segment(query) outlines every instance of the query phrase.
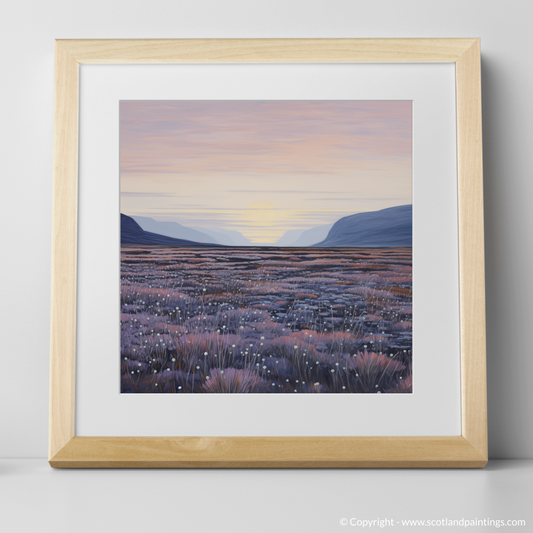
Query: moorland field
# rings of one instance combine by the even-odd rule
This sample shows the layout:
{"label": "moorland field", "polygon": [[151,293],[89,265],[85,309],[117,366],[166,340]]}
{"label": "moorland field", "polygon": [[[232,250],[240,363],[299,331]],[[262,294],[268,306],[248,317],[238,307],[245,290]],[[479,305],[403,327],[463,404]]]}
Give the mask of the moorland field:
{"label": "moorland field", "polygon": [[291,248],[122,246],[121,255],[121,392],[127,393],[408,393],[412,390],[412,247],[382,248]]}

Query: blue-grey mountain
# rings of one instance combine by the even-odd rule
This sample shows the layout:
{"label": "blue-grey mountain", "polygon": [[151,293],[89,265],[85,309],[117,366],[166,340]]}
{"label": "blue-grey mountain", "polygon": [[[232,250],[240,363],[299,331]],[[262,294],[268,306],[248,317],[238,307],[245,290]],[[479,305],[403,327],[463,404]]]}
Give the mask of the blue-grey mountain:
{"label": "blue-grey mountain", "polygon": [[184,226],[176,222],[166,221],[157,221],[149,217],[133,216],[132,218],[138,223],[141,228],[145,231],[179,239],[183,239],[200,243],[219,244],[220,242],[212,236],[192,228]]}
{"label": "blue-grey mountain", "polygon": [[204,233],[208,235],[217,240],[217,242],[224,245],[233,246],[252,246],[254,245],[239,232],[235,230],[229,230],[222,228],[211,228],[197,227],[193,226],[191,228]]}
{"label": "blue-grey mountain", "polygon": [[304,247],[311,246],[321,241],[326,238],[329,232],[333,226],[333,224],[328,224],[326,225],[318,226],[305,231],[301,235],[292,245],[296,247]]}
{"label": "blue-grey mountain", "polygon": [[398,246],[412,246],[412,205],[404,205],[371,212],[358,213],[339,219],[333,226],[324,240],[314,245],[316,247],[357,247],[361,246],[375,247]]}
{"label": "blue-grey mountain", "polygon": [[305,230],[299,229],[295,230],[287,230],[281,238],[275,243],[272,245],[277,247],[292,246],[295,241],[300,237]]}
{"label": "blue-grey mountain", "polygon": [[215,244],[198,243],[198,242],[182,239],[178,239],[150,232],[144,231],[134,219],[121,213],[121,245],[145,245],[168,246],[220,246]]}

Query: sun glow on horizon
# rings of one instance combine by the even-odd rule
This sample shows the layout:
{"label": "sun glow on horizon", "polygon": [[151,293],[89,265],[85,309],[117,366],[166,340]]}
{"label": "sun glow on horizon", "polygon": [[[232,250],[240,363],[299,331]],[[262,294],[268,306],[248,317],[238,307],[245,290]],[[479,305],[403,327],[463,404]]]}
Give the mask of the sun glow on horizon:
{"label": "sun glow on horizon", "polygon": [[280,214],[278,210],[271,202],[265,201],[257,201],[247,205],[242,212],[242,220],[243,224],[242,232],[245,237],[252,242],[257,243],[275,243],[283,235],[283,231],[275,228],[274,224],[279,220]]}

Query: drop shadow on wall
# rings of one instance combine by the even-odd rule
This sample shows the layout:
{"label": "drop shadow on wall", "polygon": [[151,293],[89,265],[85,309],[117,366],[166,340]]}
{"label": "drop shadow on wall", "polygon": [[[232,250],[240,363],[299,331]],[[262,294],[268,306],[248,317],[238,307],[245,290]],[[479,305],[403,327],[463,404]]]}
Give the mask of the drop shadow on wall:
{"label": "drop shadow on wall", "polygon": [[[531,441],[532,433],[529,422],[531,418],[531,408],[528,396],[530,372],[525,368],[531,365],[528,353],[530,346],[518,351],[520,340],[515,336],[520,323],[524,324],[524,317],[520,311],[531,306],[517,300],[526,288],[519,289],[519,274],[526,265],[517,263],[516,252],[520,247],[517,233],[516,220],[523,230],[532,227],[519,218],[526,216],[520,209],[521,196],[526,194],[517,174],[519,154],[512,154],[513,150],[519,151],[518,143],[513,143],[509,136],[516,133],[516,119],[512,110],[520,104],[511,104],[518,95],[512,81],[505,71],[511,66],[499,64],[484,56],[481,62],[482,93],[485,242],[487,345],[487,385],[489,444],[489,458],[494,459],[523,459],[532,457]],[[522,250],[523,261],[527,250]],[[511,169],[506,162],[513,162]]]}

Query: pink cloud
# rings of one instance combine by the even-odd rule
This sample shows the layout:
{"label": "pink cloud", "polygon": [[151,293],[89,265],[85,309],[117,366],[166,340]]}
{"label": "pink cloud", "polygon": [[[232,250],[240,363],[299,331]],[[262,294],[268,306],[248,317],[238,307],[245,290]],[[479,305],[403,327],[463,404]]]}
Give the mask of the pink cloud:
{"label": "pink cloud", "polygon": [[300,173],[311,172],[336,173],[348,168],[366,168],[373,161],[410,159],[411,151],[411,102],[297,101],[268,102],[226,101],[129,102],[121,102],[121,171],[123,176],[133,173],[184,173],[201,174],[221,172],[244,173]]}

